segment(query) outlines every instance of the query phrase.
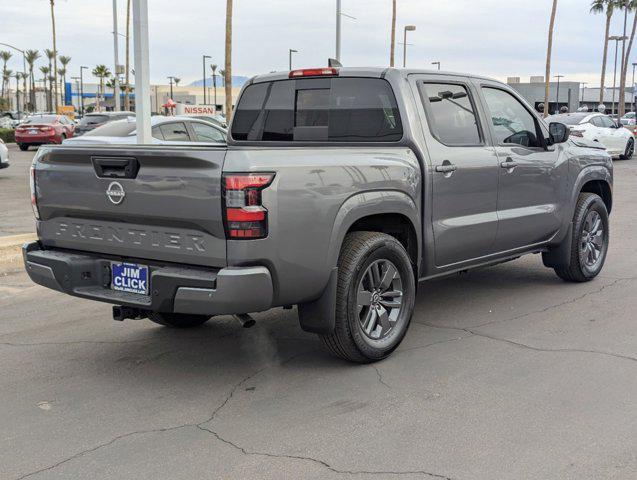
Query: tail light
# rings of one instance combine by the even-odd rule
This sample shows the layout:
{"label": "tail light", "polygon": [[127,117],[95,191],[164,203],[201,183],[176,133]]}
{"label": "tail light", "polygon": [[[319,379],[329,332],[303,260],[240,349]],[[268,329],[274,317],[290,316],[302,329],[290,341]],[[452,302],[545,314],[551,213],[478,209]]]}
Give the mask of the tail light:
{"label": "tail light", "polygon": [[321,68],[308,69],[294,70],[289,73],[289,78],[309,77],[322,76],[338,76],[338,69],[331,67]]}
{"label": "tail light", "polygon": [[36,186],[36,177],[35,162],[31,165],[30,172],[30,183],[31,203],[32,209],[35,217],[38,221],[40,218],[39,210],[37,205]]}
{"label": "tail light", "polygon": [[267,210],[262,204],[261,191],[270,185],[274,177],[274,173],[244,173],[242,174],[224,174],[223,179],[223,194],[225,201],[224,207],[225,225],[227,238],[234,239],[259,239],[267,236],[267,226],[268,214]]}
{"label": "tail light", "polygon": [[54,131],[54,128],[52,127],[46,126],[48,127],[40,127],[39,130],[46,133]]}

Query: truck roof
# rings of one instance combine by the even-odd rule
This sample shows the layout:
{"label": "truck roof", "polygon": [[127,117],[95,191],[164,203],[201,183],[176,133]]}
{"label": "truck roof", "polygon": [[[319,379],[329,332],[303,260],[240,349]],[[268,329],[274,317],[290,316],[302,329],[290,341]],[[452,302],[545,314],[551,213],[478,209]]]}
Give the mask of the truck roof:
{"label": "truck roof", "polygon": [[[339,77],[362,77],[379,78],[391,75],[404,77],[413,74],[421,74],[447,76],[459,76],[487,80],[500,83],[500,81],[487,77],[473,74],[425,69],[411,69],[380,67],[338,67]],[[288,79],[290,71],[278,71],[265,74],[260,74],[253,77],[248,81],[248,84]]]}

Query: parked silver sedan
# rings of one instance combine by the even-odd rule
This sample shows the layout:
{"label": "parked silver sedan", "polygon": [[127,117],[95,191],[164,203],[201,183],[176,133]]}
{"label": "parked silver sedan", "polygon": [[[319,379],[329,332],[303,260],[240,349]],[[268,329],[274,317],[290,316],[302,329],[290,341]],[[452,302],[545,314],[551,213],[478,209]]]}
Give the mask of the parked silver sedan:
{"label": "parked silver sedan", "polygon": [[[151,118],[153,143],[158,144],[225,144],[227,134],[226,130],[212,123],[186,116],[155,116]],[[134,144],[136,140],[136,127],[135,118],[131,116],[126,119],[112,122],[97,128],[81,136],[65,140],[62,144],[69,145],[114,144]]]}

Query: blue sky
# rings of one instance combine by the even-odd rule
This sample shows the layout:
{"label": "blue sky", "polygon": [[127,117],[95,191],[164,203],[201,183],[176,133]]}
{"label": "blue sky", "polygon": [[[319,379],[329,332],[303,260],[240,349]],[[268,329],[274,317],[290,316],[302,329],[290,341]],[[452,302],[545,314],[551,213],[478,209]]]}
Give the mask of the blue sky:
{"label": "blue sky", "polygon": [[[406,24],[415,24],[418,30],[409,33],[408,66],[428,68],[431,61],[441,61],[444,70],[461,71],[497,77],[543,75],[549,14],[552,0],[398,0],[398,41],[402,41],[402,27]],[[235,0],[233,71],[238,76],[287,69],[288,48],[300,50],[294,59],[295,67],[322,66],[334,52],[334,20],[335,0]],[[223,65],[225,8],[225,0],[149,0],[151,82],[164,82],[167,75],[180,76],[185,83],[201,78],[201,54],[211,55],[217,64]],[[604,16],[589,14],[589,0],[559,0],[552,73],[565,75],[565,80],[587,81],[591,87],[599,83]],[[113,61],[112,18],[112,0],[57,0],[58,52],[72,56],[71,74],[77,76],[79,65],[93,66],[101,62],[111,66]],[[342,62],[347,66],[388,65],[391,0],[342,0],[343,11],[357,19],[343,18]],[[0,42],[13,44],[20,48],[51,48],[48,0],[0,0]],[[125,0],[118,0],[121,32],[123,32]],[[611,33],[620,33],[623,19],[617,14]],[[22,68],[17,55],[11,62],[11,69]],[[397,45],[397,63],[402,62],[402,46]],[[123,38],[119,55],[123,64]],[[609,70],[612,79],[612,51]]]}

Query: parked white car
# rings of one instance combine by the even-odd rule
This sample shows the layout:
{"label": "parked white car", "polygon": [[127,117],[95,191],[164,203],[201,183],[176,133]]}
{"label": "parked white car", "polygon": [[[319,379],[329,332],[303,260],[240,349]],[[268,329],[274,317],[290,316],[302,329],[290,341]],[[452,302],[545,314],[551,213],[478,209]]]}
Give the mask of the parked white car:
{"label": "parked white car", "polygon": [[0,169],[2,169],[8,167],[9,165],[8,150],[3,140],[1,138],[0,140]]}
{"label": "parked white car", "polygon": [[[227,134],[226,130],[209,122],[185,116],[155,116],[151,118],[153,142],[155,144],[225,144]],[[110,122],[102,126],[90,131],[79,137],[70,138],[63,141],[63,145],[120,144],[134,144],[136,140],[136,125],[134,116],[126,119]]]}
{"label": "parked white car", "polygon": [[546,122],[559,122],[570,126],[572,137],[578,137],[599,143],[604,146],[610,155],[622,159],[628,159],[632,157],[635,149],[635,139],[633,133],[610,117],[600,113],[592,112],[577,112],[573,113],[560,114],[547,117]]}

